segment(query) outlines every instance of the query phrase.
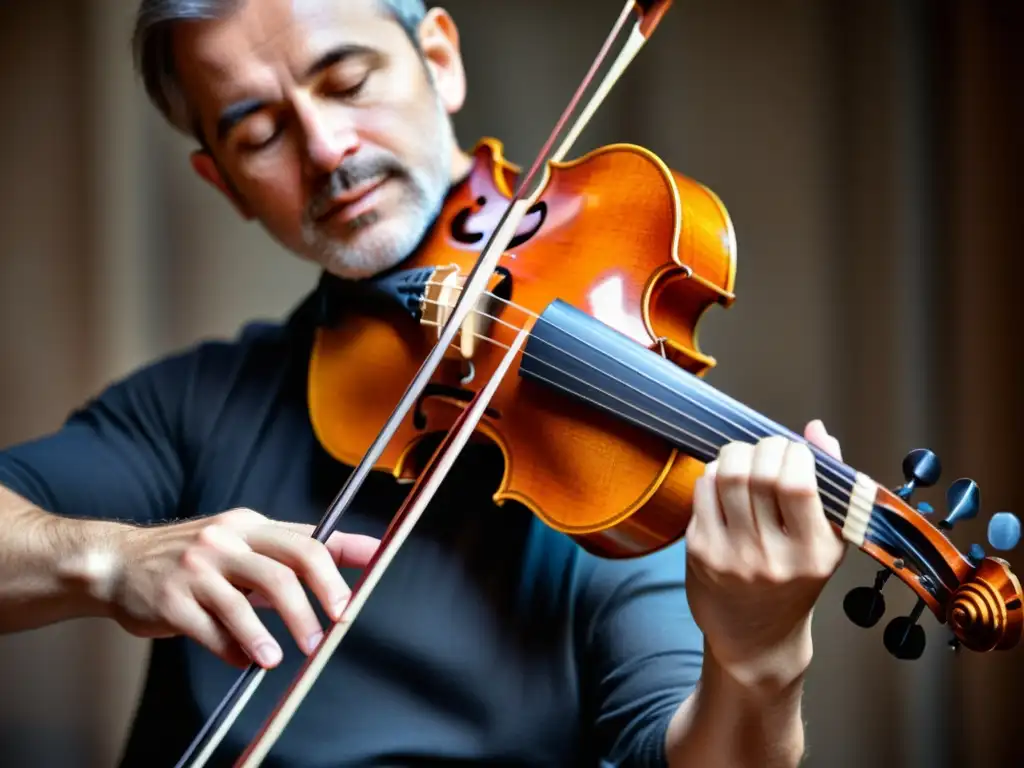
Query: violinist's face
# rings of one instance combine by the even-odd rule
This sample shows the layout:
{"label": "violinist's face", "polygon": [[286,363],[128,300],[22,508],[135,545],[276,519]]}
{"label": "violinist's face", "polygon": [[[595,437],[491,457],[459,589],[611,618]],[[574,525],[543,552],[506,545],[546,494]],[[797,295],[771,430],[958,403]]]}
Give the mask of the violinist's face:
{"label": "violinist's face", "polygon": [[454,23],[445,12],[434,9],[419,30],[420,52],[395,20],[380,11],[375,0],[249,0],[225,19],[182,26],[175,38],[175,55],[184,93],[197,118],[209,150],[192,156],[196,171],[228,196],[244,216],[256,218],[283,246],[340,276],[354,278],[370,276],[405,259],[430,226],[452,181],[466,170],[469,159],[457,149],[449,115],[462,106],[465,84]]}

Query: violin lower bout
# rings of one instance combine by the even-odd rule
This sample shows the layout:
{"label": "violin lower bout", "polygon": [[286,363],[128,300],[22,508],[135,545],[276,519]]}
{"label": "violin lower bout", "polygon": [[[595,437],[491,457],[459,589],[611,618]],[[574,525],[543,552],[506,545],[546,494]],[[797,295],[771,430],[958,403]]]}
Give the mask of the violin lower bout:
{"label": "violin lower bout", "polygon": [[[684,536],[691,517],[693,487],[706,465],[639,429],[612,418],[531,381],[520,379],[513,370],[478,427],[478,438],[492,441],[503,453],[505,472],[493,498],[499,506],[510,500],[522,504],[547,525],[574,538],[586,551],[604,558],[640,557],[667,547]],[[418,410],[427,432],[446,431],[466,405],[457,398],[439,396],[425,399]],[[407,480],[416,477],[430,452],[411,446],[398,466]]]}

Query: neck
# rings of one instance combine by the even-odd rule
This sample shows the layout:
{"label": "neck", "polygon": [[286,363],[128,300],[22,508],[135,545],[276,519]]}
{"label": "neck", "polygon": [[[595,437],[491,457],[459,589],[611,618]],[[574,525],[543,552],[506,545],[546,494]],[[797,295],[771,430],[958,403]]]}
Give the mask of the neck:
{"label": "neck", "polygon": [[[800,436],[725,395],[697,377],[570,305],[556,300],[537,321],[519,365],[521,375],[595,406],[662,438],[705,463],[712,461],[725,444],[735,441],[754,443],[765,437],[776,435],[807,444]],[[848,540],[862,545],[873,496],[858,503],[860,476],[851,468],[810,444],[815,459],[820,492],[827,514]]]}

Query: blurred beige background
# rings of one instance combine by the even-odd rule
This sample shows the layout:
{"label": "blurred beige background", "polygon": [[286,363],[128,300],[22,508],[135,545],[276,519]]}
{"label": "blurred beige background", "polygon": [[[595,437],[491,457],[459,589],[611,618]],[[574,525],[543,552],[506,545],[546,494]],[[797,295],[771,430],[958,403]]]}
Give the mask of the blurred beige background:
{"label": "blurred beige background", "polygon": [[[735,308],[711,313],[702,326],[702,347],[720,360],[709,380],[794,429],[819,415],[843,442],[846,459],[885,483],[897,485],[904,452],[923,444],[937,449],[946,469],[940,489],[925,497],[940,507],[945,485],[964,474],[980,482],[985,517],[1000,508],[1024,512],[1016,448],[1024,413],[1019,276],[1022,157],[1022,4],[1014,0],[941,1],[687,0],[676,5],[579,143],[580,151],[615,140],[642,143],[722,196],[734,220],[740,247]],[[158,355],[213,335],[230,335],[248,318],[281,316],[312,286],[317,272],[280,251],[190,173],[188,144],[158,121],[131,72],[129,34],[135,3],[122,0],[40,0],[0,4],[0,446],[56,429],[67,412],[107,382]],[[886,766],[975,768],[1024,764],[1015,711],[1024,682],[1024,648],[1009,654],[951,657],[942,628],[926,616],[929,646],[922,661],[898,663],[882,647],[882,626],[862,632],[843,617],[841,597],[874,573],[867,558],[853,551],[820,603],[816,619],[817,656],[805,706],[812,768]],[[81,622],[0,639],[0,765],[72,768],[114,765],[132,711],[147,647],[106,623]],[[531,161],[621,8],[620,0],[453,0],[447,5],[461,26],[470,86],[469,104],[457,122],[463,144],[495,134],[519,163]],[[908,591],[890,586],[885,621],[912,606]],[[983,518],[954,535],[961,548],[985,540]]]}

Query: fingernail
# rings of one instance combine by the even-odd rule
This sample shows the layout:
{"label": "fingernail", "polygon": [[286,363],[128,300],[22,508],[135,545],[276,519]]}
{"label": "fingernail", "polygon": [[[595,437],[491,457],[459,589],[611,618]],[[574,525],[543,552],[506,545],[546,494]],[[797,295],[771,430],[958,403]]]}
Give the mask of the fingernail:
{"label": "fingernail", "polygon": [[333,618],[337,620],[340,618],[350,595],[347,594],[333,601],[332,608]]}
{"label": "fingernail", "polygon": [[319,631],[309,636],[307,643],[307,653],[312,653],[316,649],[323,637],[323,632]]}
{"label": "fingernail", "polygon": [[257,645],[254,651],[257,662],[264,666],[272,666],[280,662],[281,658],[281,651],[277,644],[272,642],[264,642]]}

